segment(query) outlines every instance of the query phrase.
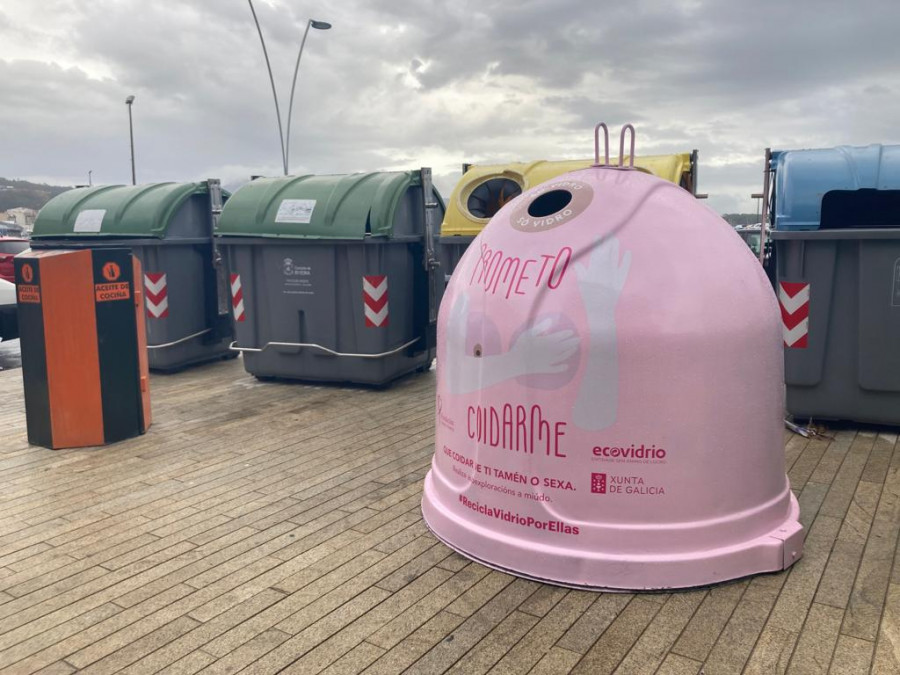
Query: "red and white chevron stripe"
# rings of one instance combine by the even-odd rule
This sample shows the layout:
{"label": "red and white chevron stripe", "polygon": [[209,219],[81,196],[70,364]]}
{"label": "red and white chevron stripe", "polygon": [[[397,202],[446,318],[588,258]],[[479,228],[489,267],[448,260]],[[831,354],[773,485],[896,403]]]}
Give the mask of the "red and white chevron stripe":
{"label": "red and white chevron stripe", "polygon": [[785,347],[792,348],[808,348],[810,284],[801,282],[779,282],[778,296],[783,322],[783,338]]}
{"label": "red and white chevron stripe", "polygon": [[145,272],[144,277],[145,302],[147,317],[155,319],[160,319],[167,318],[169,314],[168,307],[167,284],[167,278],[165,273],[153,272]]}
{"label": "red and white chevron stripe", "polygon": [[388,283],[386,275],[363,276],[363,294],[365,321],[366,327],[383,327],[388,325],[389,314],[388,303]]}
{"label": "red and white chevron stripe", "polygon": [[241,279],[239,274],[230,274],[230,280],[233,310],[234,319],[238,322],[245,322],[245,314]]}

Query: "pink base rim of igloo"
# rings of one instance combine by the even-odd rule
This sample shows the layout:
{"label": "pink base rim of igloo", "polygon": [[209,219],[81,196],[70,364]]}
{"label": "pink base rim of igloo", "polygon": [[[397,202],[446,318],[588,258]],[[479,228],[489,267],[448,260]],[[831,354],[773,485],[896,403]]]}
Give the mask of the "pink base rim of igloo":
{"label": "pink base rim of igloo", "polygon": [[436,473],[433,469],[426,475],[422,504],[423,518],[431,532],[451,549],[490,568],[545,583],[577,589],[612,592],[659,591],[705,587],[737,580],[754,574],[777,572],[787,569],[801,556],[803,541],[803,529],[799,521],[799,503],[788,487],[790,508],[782,523],[767,533],[737,544],[676,554],[614,554],[602,551],[587,551],[550,545],[537,545],[534,541],[510,536],[461,518],[454,510],[441,504],[434,482]]}

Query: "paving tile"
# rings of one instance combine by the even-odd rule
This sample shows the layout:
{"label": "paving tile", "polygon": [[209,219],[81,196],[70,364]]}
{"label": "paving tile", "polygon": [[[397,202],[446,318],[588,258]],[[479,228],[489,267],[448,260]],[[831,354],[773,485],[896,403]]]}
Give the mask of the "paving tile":
{"label": "paving tile", "polygon": [[784,573],[787,577],[776,603],[773,608],[769,623],[785,631],[799,633],[803,625],[807,609],[811,604],[841,524],[839,519],[831,516],[819,515],[809,532],[804,547],[803,557]]}
{"label": "paving tile", "polygon": [[673,653],[669,653],[664,660],[656,672],[656,675],[696,675],[701,672],[702,664],[701,662]]}
{"label": "paving tile", "polygon": [[[97,622],[67,637],[60,633],[60,639],[56,639],[56,631],[47,631],[39,634],[32,639],[40,640],[41,636],[49,636],[53,639],[42,649],[18,664],[17,669],[27,671],[36,670],[50,664],[114,634],[118,631],[166,607],[190,594],[191,589],[183,585],[178,585],[134,607],[122,610],[110,602],[119,611],[108,618]],[[85,613],[77,616],[84,617]]]}
{"label": "paving tile", "polygon": [[267,589],[242,603],[216,616],[207,622],[199,624],[193,629],[129,666],[128,672],[132,675],[151,674],[163,669],[197,651],[211,640],[282,599],[285,595],[272,589]]}
{"label": "paving tile", "polygon": [[[593,593],[578,591],[568,591],[519,642],[508,651],[491,671],[494,675],[528,672],[531,667],[541,662],[554,649],[554,645],[557,641],[585,611],[596,600]],[[568,655],[576,655],[572,667],[581,658],[581,654],[557,647],[560,654],[553,659],[565,661]],[[520,612],[526,606],[533,606],[532,600],[546,585],[518,607]],[[549,661],[542,668],[549,668]],[[544,598],[538,604],[545,604]]]}
{"label": "paving tile", "polygon": [[[741,673],[751,655],[785,580],[785,573],[776,575],[755,577],[749,583],[744,593],[717,639],[704,664],[703,673],[711,675],[730,673]],[[769,631],[774,642],[782,646],[777,650],[780,655],[784,644],[790,642],[790,633],[775,626]]]}
{"label": "paving tile", "polygon": [[900,527],[900,455],[895,455],[881,494],[850,597],[841,633],[862,639],[875,640],[877,635],[892,572]]}
{"label": "paving tile", "polygon": [[[153,380],[155,423],[151,434],[117,444],[115,453],[80,450],[52,453],[26,445],[20,372],[0,372],[0,495],[0,674],[112,672],[189,674],[200,672],[453,673],[712,673],[900,672],[900,454],[895,433],[847,428],[810,440],[785,432],[785,463],[808,534],[805,557],[785,573],[760,576],[703,591],[638,595],[591,593],[543,585],[486,569],[440,544],[423,523],[418,504],[433,445],[433,374],[405,379],[382,391],[261,383],[245,373],[240,362],[224,362]],[[227,449],[208,439],[227,436]]]}
{"label": "paving tile", "polygon": [[191,675],[200,671],[217,660],[213,657],[199,649],[158,671],[159,675]]}
{"label": "paving tile", "polygon": [[617,673],[639,675],[656,670],[661,664],[706,595],[704,591],[673,593],[625,656],[616,670]]}
{"label": "paving tile", "polygon": [[553,647],[530,672],[529,670],[529,675],[564,675],[570,672],[582,657],[583,655],[557,647]]}
{"label": "paving tile", "polygon": [[[427,595],[451,576],[449,571],[434,567],[398,592],[392,594],[364,614],[312,649],[292,664],[288,670],[300,673],[313,672],[324,669],[357,647],[364,640],[422,597]],[[379,648],[382,653],[386,650]]]}
{"label": "paving tile", "polygon": [[838,638],[844,611],[831,606],[814,603],[811,607],[795,648],[789,666],[788,672],[800,674],[827,672]]}
{"label": "paving tile", "polygon": [[456,600],[446,607],[446,611],[466,617],[470,616],[481,607],[514,581],[515,577],[507,574],[491,570],[484,578],[464,593]]}
{"label": "paving tile", "polygon": [[817,602],[845,609],[848,603],[881,492],[881,485],[860,481],[855,495],[842,524],[817,590],[815,598]]}
{"label": "paving tile", "polygon": [[489,574],[489,569],[475,563],[471,563],[458,571],[450,578],[431,592],[367,637],[367,641],[386,649],[390,649],[427,622],[475,584]]}
{"label": "paving tile", "polygon": [[568,593],[567,589],[561,587],[549,585],[544,585],[537,590],[528,600],[521,605],[519,610],[540,617],[544,616]]}
{"label": "paving tile", "polygon": [[89,653],[83,652],[68,658],[67,662],[78,667],[79,672],[89,675],[97,675],[111,673],[116,673],[143,656],[165,645],[198,625],[196,621],[187,617],[180,617],[151,633],[129,642],[120,649],[97,661],[90,661]]}
{"label": "paving tile", "polygon": [[[84,613],[49,631],[40,632],[0,652],[0,664],[14,665],[43,649],[50,647],[81,631],[120,613],[122,609],[112,603],[107,603]],[[28,669],[28,664],[22,664],[19,668],[23,670]]]}
{"label": "paving tile", "polygon": [[625,608],[612,622],[602,635],[587,652],[572,672],[594,675],[613,673],[646,628],[661,609],[660,605],[644,596],[638,596],[631,599]]}
{"label": "paving tile", "polygon": [[774,625],[767,625],[758,637],[752,652],[745,666],[741,669],[737,660],[729,661],[714,661],[705,667],[704,672],[708,670],[713,673],[720,672],[740,672],[749,675],[758,675],[781,674],[786,673],[798,639],[798,633],[788,631]]}
{"label": "paving tile", "polygon": [[836,675],[868,675],[872,662],[875,645],[871,642],[843,635],[840,635],[832,658],[830,671]]}
{"label": "paving tile", "polygon": [[881,618],[878,632],[875,652],[872,669],[872,673],[900,673],[900,584],[890,583],[885,604],[885,610]]}
{"label": "paving tile", "polygon": [[696,661],[702,662],[706,660],[715,643],[745,591],[749,582],[743,581],[715,587],[709,591],[677,640],[672,651]]}
{"label": "paving tile", "polygon": [[511,647],[519,642],[538,621],[538,617],[518,611],[513,611],[482,638],[446,672],[451,675],[482,675],[490,670],[507,652]]}
{"label": "paving tile", "polygon": [[883,432],[879,432],[861,477],[861,480],[878,484],[882,484],[886,478],[894,448],[897,442],[897,434],[890,434]]}
{"label": "paving tile", "polygon": [[355,675],[361,672],[385,653],[385,650],[370,643],[364,641],[359,644],[350,651],[322,671],[322,675]]}
{"label": "paving tile", "polygon": [[[270,673],[289,672],[293,664],[309,652],[356,619],[379,604],[391,594],[374,586],[365,591],[289,638],[269,652],[257,659],[253,664],[253,673]],[[306,669],[302,668],[293,672],[310,672]]]}
{"label": "paving tile", "polygon": [[77,672],[75,668],[69,664],[65,663],[63,660],[50,665],[36,672],[42,675],[66,675],[69,673]]}
{"label": "paving tile", "polygon": [[572,651],[583,654],[594,644],[597,639],[624,609],[634,596],[624,593],[604,593],[596,596],[595,600],[579,619],[569,628],[558,642],[557,646]]}
{"label": "paving tile", "polygon": [[[418,628],[407,637],[390,649],[370,666],[363,671],[366,675],[393,675],[404,671],[437,644],[448,639],[451,633],[467,619],[453,613],[441,611]],[[444,667],[449,667],[453,663],[449,663]]]}
{"label": "paving tile", "polygon": [[259,634],[222,658],[215,660],[199,672],[210,675],[215,674],[243,672],[246,668],[249,672],[264,672],[256,670],[256,663],[267,654],[287,641],[291,636],[275,629],[269,629]]}
{"label": "paving tile", "polygon": [[444,545],[438,543],[378,582],[377,587],[393,592],[398,591],[435,566],[448,555],[448,551]]}
{"label": "paving tile", "polygon": [[[822,439],[813,439],[807,445],[802,453],[794,463],[788,474],[792,487],[797,490],[801,490],[809,479],[830,444],[828,440]],[[853,436],[849,438],[843,437],[842,442],[848,448]]]}
{"label": "paving tile", "polygon": [[[515,608],[535,592],[539,584],[522,579],[515,579],[470,616],[449,635],[436,645],[425,655],[409,668],[409,674],[426,673],[445,669],[461,658],[509,615],[513,612]],[[522,613],[522,617],[516,624],[519,630],[526,625],[530,627],[537,618]]]}

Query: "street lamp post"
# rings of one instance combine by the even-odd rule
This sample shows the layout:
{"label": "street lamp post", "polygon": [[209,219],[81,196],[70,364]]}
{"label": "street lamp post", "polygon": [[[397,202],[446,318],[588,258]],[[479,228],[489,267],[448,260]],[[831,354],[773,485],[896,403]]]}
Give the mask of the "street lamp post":
{"label": "street lamp post", "polygon": [[253,18],[258,32],[272,89],[281,146],[284,176],[289,174],[289,153],[290,131],[293,99],[300,61],[307,36],[311,27],[319,30],[327,30],[332,27],[330,23],[309,19],[306,26],[296,61],[291,90],[287,123],[287,139],[283,132],[281,116],[274,79],[264,39],[252,1],[248,0]]}
{"label": "street lamp post", "polygon": [[132,107],[135,97],[134,95],[130,95],[126,98],[125,102],[128,108],[129,120],[129,132],[130,138],[131,160],[132,185],[136,185],[135,159],[134,150],[133,125],[132,114]]}
{"label": "street lamp post", "polygon": [[300,62],[304,47],[310,28],[314,28],[318,30],[328,30],[332,27],[330,23],[326,22],[309,19],[299,49],[294,71],[290,96],[285,145],[285,175],[288,174],[289,165],[290,143],[290,135],[293,103],[296,84],[298,76]]}

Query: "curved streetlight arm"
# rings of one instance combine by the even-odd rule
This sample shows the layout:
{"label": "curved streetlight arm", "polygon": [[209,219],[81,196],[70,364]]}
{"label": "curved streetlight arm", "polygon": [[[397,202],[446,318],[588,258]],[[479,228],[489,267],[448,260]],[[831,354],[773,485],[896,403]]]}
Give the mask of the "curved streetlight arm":
{"label": "curved streetlight arm", "polygon": [[290,96],[287,120],[287,127],[285,149],[285,175],[288,175],[289,169],[290,139],[290,135],[293,103],[296,84],[298,76],[300,62],[304,46],[310,29],[313,23],[313,19],[309,19],[307,23],[298,53],[295,65]]}
{"label": "curved streetlight arm", "polygon": [[260,39],[270,80],[274,99],[281,146],[282,160],[283,162],[284,174],[287,175],[288,169],[284,143],[284,137],[276,89],[275,84],[267,51],[263,36],[252,1],[248,0],[253,17]]}

